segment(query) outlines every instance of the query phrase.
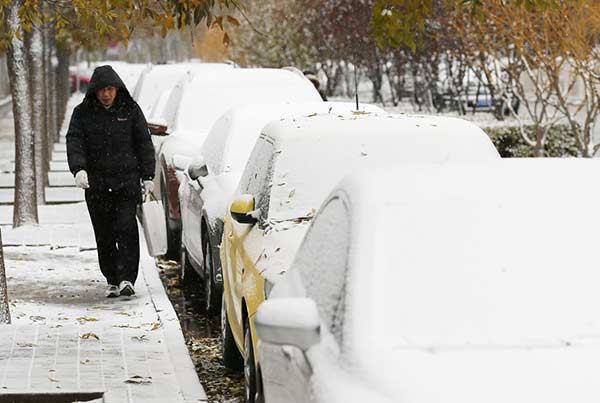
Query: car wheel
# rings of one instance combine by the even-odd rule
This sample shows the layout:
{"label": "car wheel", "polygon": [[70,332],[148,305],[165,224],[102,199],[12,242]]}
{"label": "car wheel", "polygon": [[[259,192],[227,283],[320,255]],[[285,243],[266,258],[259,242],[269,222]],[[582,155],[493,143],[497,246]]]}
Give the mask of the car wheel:
{"label": "car wheel", "polygon": [[165,221],[167,237],[167,251],[165,255],[165,258],[172,260],[176,259],[178,254],[178,241],[176,232],[171,227],[169,215],[170,208],[169,207],[169,201],[167,189],[164,179],[161,179],[161,198],[163,206],[165,217]]}
{"label": "car wheel", "polygon": [[223,294],[221,306],[221,316],[222,344],[223,364],[227,369],[237,371],[241,370],[243,367],[243,360],[235,343],[234,337],[228,321],[226,306]]}
{"label": "car wheel", "polygon": [[190,284],[193,280],[197,278],[197,274],[191,265],[187,256],[187,252],[185,246],[182,244],[180,247],[181,277],[182,282],[186,284]]}
{"label": "car wheel", "polygon": [[245,383],[246,403],[255,403],[256,393],[257,388],[256,387],[257,383],[256,378],[256,370],[254,358],[253,344],[251,334],[250,323],[248,317],[245,321],[244,344],[244,375]]}
{"label": "car wheel", "polygon": [[213,278],[214,272],[213,268],[212,251],[211,246],[207,238],[209,236],[205,233],[203,240],[204,248],[203,246],[204,274],[204,286],[205,308],[206,312],[213,314],[217,312],[219,307],[219,302],[221,299],[216,290],[214,285]]}

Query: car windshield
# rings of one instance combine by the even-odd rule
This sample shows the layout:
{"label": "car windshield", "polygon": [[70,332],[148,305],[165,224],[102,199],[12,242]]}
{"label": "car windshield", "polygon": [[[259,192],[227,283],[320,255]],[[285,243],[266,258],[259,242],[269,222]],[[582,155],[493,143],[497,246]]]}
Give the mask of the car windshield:
{"label": "car windshield", "polygon": [[344,140],[344,146],[340,148],[340,138],[336,136],[326,136],[319,138],[317,145],[315,139],[298,137],[288,141],[276,153],[274,175],[270,188],[270,200],[268,217],[274,220],[291,220],[302,217],[312,216],[337,182],[350,172],[372,164],[391,164],[398,161],[398,152],[396,146],[396,139],[392,136],[373,136],[374,140],[369,140],[364,136],[348,135]]}
{"label": "car windshield", "polygon": [[[492,189],[488,199],[462,195],[452,198],[444,196],[443,203],[434,196],[429,199],[382,206],[379,210],[376,231],[383,231],[381,255],[386,266],[385,275],[377,281],[378,289],[384,290],[385,321],[381,325],[391,344],[399,348],[411,346],[520,346],[583,342],[600,338],[600,273],[598,259],[598,236],[592,233],[598,228],[585,229],[590,217],[598,208],[598,197],[582,192],[577,198],[564,196],[558,188],[532,195],[525,186],[519,191],[526,195],[523,200],[517,192],[512,198]],[[560,210],[570,212],[557,215]]]}

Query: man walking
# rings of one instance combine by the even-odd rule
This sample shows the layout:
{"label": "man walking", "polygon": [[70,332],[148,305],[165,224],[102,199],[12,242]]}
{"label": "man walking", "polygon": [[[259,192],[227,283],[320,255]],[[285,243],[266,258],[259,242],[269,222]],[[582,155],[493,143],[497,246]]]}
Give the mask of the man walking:
{"label": "man walking", "polygon": [[155,168],[155,153],[143,113],[111,66],[100,66],[95,69],[84,99],[73,111],[67,135],[67,153],[69,166],[78,187],[85,189],[85,199],[94,229],[100,268],[108,283],[106,297],[130,296],[135,294],[134,287],[139,265],[139,238],[136,217],[136,208],[142,197],[141,180],[146,194],[152,191]]}

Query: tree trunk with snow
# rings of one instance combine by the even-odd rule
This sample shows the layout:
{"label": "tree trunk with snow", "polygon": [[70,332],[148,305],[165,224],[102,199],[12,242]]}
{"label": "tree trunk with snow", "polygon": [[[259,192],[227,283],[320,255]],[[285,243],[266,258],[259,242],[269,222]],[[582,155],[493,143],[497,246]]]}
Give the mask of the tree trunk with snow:
{"label": "tree trunk with snow", "polygon": [[45,196],[44,191],[47,179],[46,162],[47,153],[45,147],[46,143],[45,139],[46,135],[45,130],[46,126],[45,121],[45,93],[44,89],[43,40],[41,28],[34,27],[31,32],[27,33],[26,38],[28,50],[28,61],[29,65],[32,117],[32,126],[34,134],[34,146],[36,182],[36,196],[38,205],[44,204],[45,200]]}
{"label": "tree trunk with snow", "polygon": [[[23,42],[18,35],[12,35],[7,51],[7,65],[9,73],[12,98],[15,132],[15,185],[13,219],[13,227],[38,223],[38,216],[36,194],[34,153],[34,135],[31,123],[32,116],[29,97],[29,87],[27,61],[27,53]],[[16,33],[19,27],[19,8],[22,4],[23,0],[13,0],[5,10],[5,26],[11,33]]]}
{"label": "tree trunk with snow", "polygon": [[11,322],[9,304],[7,286],[4,259],[2,243],[1,230],[0,231],[0,324],[10,324]]}

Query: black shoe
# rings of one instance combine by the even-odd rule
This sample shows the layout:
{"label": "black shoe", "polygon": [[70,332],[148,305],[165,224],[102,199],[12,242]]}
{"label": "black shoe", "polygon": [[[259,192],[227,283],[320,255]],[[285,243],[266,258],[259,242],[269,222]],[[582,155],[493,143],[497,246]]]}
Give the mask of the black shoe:
{"label": "black shoe", "polygon": [[125,281],[121,281],[119,288],[119,292],[121,296],[131,296],[135,295],[135,291],[132,283],[124,280]]}
{"label": "black shoe", "polygon": [[112,298],[119,297],[120,294],[119,287],[115,285],[109,285],[105,293],[106,297],[108,298]]}

